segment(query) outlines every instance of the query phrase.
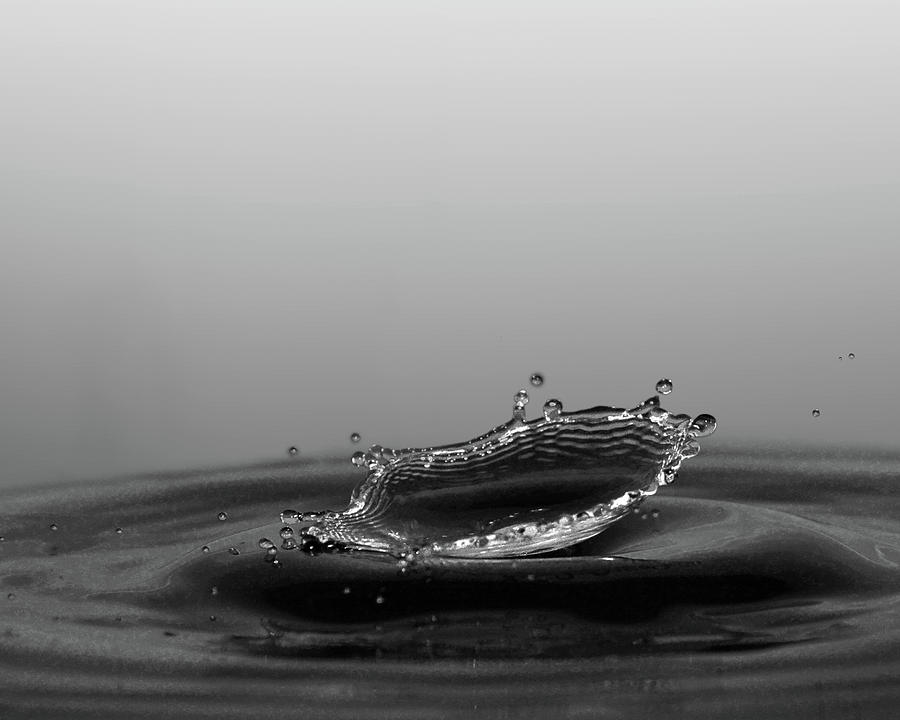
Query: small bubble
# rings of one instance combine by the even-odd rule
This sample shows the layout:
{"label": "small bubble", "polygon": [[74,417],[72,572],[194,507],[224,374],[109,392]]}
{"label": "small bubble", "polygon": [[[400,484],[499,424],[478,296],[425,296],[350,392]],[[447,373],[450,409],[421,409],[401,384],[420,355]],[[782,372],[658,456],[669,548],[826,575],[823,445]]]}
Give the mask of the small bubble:
{"label": "small bubble", "polygon": [[229,548],[229,553],[236,556],[240,554],[240,552],[237,548],[233,546]]}
{"label": "small bubble", "polygon": [[357,443],[360,441],[361,437],[359,433],[355,432],[350,435],[350,441],[353,443]]}
{"label": "small bubble", "polygon": [[218,513],[217,517],[219,521],[226,521],[228,518],[227,512],[222,511]]}
{"label": "small bubble", "polygon": [[532,386],[539,387],[544,384],[544,376],[540,373],[533,373],[530,378],[530,382]]}
{"label": "small bubble", "polygon": [[295,524],[301,519],[301,515],[298,511],[290,509],[286,509],[281,512],[281,519],[282,523],[286,523]]}
{"label": "small bubble", "polygon": [[365,464],[366,455],[363,451],[358,451],[353,453],[351,457],[351,461],[354,466],[360,467]]}
{"label": "small bubble", "polygon": [[118,535],[122,535],[124,531],[123,528],[119,527],[118,526],[115,530],[115,533]]}
{"label": "small bubble", "polygon": [[821,413],[820,409],[816,408],[812,410],[811,415],[814,417],[818,417],[822,414]]}
{"label": "small bubble", "polygon": [[285,539],[293,537],[294,533],[293,529],[289,526],[285,526],[281,528],[280,533],[281,538]]}
{"label": "small bubble", "polygon": [[852,360],[853,359],[855,359],[855,353],[852,353],[852,352],[848,354],[848,358]]}
{"label": "small bubble", "polygon": [[659,380],[656,384],[656,391],[662,395],[666,395],[672,392],[673,388],[673,384],[671,380],[665,378]]}
{"label": "small bubble", "polygon": [[550,399],[543,405],[543,413],[546,420],[555,420],[560,416],[563,407],[562,402],[557,399]]}
{"label": "small bubble", "polygon": [[208,546],[204,545],[205,546],[202,546],[201,550],[203,553],[207,553],[211,550],[210,549]]}
{"label": "small bubble", "polygon": [[58,530],[58,526],[56,523],[52,523],[49,525],[49,529],[52,531],[56,531]]}
{"label": "small bubble", "polygon": [[299,451],[297,447],[296,446],[292,446],[288,448],[288,454],[293,457],[297,455]]}

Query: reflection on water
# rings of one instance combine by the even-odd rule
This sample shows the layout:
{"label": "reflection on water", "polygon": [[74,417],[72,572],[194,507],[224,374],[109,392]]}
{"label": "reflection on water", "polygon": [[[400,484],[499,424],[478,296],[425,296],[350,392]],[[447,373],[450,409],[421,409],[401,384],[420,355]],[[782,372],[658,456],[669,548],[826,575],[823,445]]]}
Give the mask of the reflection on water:
{"label": "reflection on water", "polygon": [[764,717],[884,717],[900,698],[896,681],[899,670],[900,526],[895,486],[900,456],[843,458],[811,452],[775,456],[748,450],[700,456],[682,473],[677,493],[657,494],[600,536],[552,556],[498,559],[431,558],[400,572],[394,560],[381,554],[321,555],[281,552],[278,564],[264,562],[259,537],[278,537],[282,523],[269,521],[285,506],[328,507],[340,503],[356,480],[346,460],[295,459],[276,465],[142,477],[3,497],[0,528],[0,717],[246,717],[263,713],[325,711],[329,717],[618,717],[623,715]]}

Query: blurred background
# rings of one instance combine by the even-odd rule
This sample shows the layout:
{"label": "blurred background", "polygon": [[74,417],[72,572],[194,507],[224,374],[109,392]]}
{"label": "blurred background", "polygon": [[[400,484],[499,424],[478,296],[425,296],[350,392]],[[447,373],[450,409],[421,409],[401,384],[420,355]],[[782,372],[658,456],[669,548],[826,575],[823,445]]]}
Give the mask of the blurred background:
{"label": "blurred background", "polygon": [[[550,396],[572,409],[598,404],[632,406],[653,393],[658,378],[672,378],[676,390],[663,403],[677,412],[712,412],[721,424],[706,446],[896,448],[900,226],[899,8],[892,2],[584,2],[212,1],[55,2],[4,0],[0,42],[0,487],[283,458],[292,444],[305,456],[352,452],[349,433],[393,447],[462,441],[508,419],[516,389],[532,390],[531,417]],[[543,388],[527,386],[535,370],[546,376]]]}

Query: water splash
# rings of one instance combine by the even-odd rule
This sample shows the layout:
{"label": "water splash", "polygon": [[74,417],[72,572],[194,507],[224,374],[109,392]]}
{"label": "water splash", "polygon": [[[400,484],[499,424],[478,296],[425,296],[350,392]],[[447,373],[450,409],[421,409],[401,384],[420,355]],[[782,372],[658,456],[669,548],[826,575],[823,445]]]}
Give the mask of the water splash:
{"label": "water splash", "polygon": [[405,561],[432,556],[475,557],[513,557],[555,550],[589,539],[629,513],[661,486],[672,483],[683,460],[699,453],[698,439],[712,434],[717,424],[713,416],[675,414],[661,408],[658,395],[629,410],[604,406],[564,413],[559,399],[547,400],[541,418],[525,421],[528,393],[523,389],[515,393],[512,420],[462,444],[396,450],[373,444],[367,452],[353,453],[352,464],[366,468],[366,478],[353,490],[348,507],[341,512],[284,510],[281,522],[299,525],[296,542],[291,527],[283,549],[298,548],[307,552],[371,551],[393,555]]}

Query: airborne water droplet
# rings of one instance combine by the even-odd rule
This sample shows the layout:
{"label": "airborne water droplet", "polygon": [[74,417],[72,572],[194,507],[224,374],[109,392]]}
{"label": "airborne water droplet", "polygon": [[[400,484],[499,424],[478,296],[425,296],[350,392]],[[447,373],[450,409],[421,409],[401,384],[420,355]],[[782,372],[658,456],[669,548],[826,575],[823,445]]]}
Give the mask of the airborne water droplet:
{"label": "airborne water droplet", "polygon": [[539,387],[544,384],[544,376],[540,373],[533,373],[530,378],[530,382],[532,386]]}
{"label": "airborne water droplet", "polygon": [[364,465],[365,461],[365,453],[361,451],[358,451],[353,453],[351,457],[351,461],[355,466],[360,467]]}
{"label": "airborne water droplet", "polygon": [[812,410],[811,415],[814,417],[818,417],[822,414],[821,413],[820,409],[817,408]]}
{"label": "airborne water droplet", "polygon": [[207,553],[210,552],[210,548],[208,546],[204,545],[205,546],[202,546],[201,550],[203,553]]}
{"label": "airborne water droplet", "polygon": [[124,531],[123,528],[119,527],[118,526],[115,530],[115,533],[118,535],[122,535]]}
{"label": "airborne water droplet", "polygon": [[361,437],[359,433],[355,432],[350,435],[350,439],[352,443],[357,443],[360,441]]}
{"label": "airborne water droplet", "polygon": [[295,456],[297,455],[299,451],[297,447],[295,446],[290,446],[287,451],[290,456]]}
{"label": "airborne water droplet", "polygon": [[659,380],[656,384],[656,391],[662,395],[666,395],[671,393],[673,389],[673,384],[671,380],[665,378]]}
{"label": "airborne water droplet", "polygon": [[229,518],[228,517],[227,513],[224,511],[222,511],[218,513],[217,517],[219,521],[225,521]]}
{"label": "airborne water droplet", "polygon": [[58,525],[54,523],[51,523],[49,527],[50,530],[53,531],[57,531],[58,529]]}
{"label": "airborne water droplet", "polygon": [[848,354],[848,358],[852,360],[853,359],[855,359],[855,353],[852,353],[852,352]]}

